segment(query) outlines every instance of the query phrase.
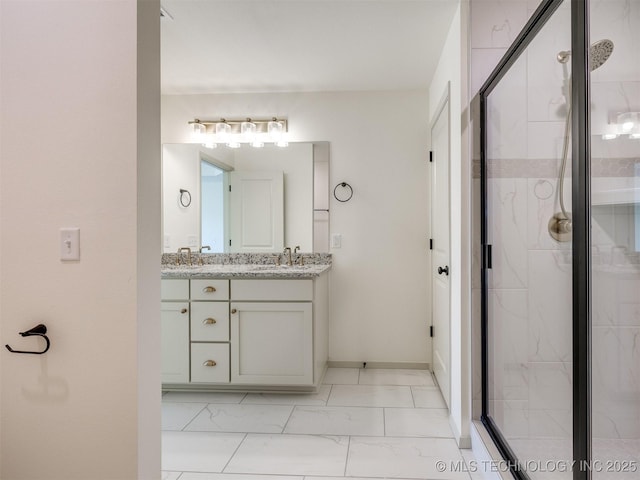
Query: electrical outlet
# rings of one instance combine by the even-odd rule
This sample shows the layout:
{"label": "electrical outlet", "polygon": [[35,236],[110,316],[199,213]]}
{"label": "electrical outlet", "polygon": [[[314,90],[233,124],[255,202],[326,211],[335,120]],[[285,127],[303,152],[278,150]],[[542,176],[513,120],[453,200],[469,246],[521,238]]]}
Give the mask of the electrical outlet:
{"label": "electrical outlet", "polygon": [[193,248],[198,246],[197,241],[197,236],[195,235],[188,235],[187,237],[188,247]]}
{"label": "electrical outlet", "polygon": [[331,248],[341,248],[341,244],[342,238],[341,234],[332,234],[331,237]]}
{"label": "electrical outlet", "polygon": [[164,235],[164,248],[166,249],[170,249],[171,247],[171,242],[170,235]]}

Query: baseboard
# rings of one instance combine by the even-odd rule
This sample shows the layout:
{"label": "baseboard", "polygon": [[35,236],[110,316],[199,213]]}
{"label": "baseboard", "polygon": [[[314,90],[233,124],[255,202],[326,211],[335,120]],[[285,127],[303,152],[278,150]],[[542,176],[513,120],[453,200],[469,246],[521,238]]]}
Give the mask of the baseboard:
{"label": "baseboard", "polygon": [[334,368],[366,368],[389,369],[405,369],[430,370],[430,364],[426,362],[383,362],[369,361],[365,362],[353,361],[329,361],[327,366]]}
{"label": "baseboard", "polygon": [[449,414],[449,423],[453,433],[455,441],[460,449],[470,449],[472,445],[471,436],[463,436],[461,435],[457,425],[453,419],[454,418]]}

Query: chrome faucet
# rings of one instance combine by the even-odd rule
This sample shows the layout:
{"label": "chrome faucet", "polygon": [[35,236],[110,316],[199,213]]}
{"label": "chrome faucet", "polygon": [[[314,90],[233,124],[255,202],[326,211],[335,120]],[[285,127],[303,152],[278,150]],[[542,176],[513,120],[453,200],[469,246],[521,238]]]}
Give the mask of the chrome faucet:
{"label": "chrome faucet", "polygon": [[180,261],[181,253],[184,251],[188,252],[187,253],[187,263],[190,267],[192,265],[191,258],[191,248],[187,247],[182,247],[178,249],[178,254],[176,262],[176,265],[180,265]]}
{"label": "chrome faucet", "polygon": [[291,249],[290,247],[286,247],[283,252],[286,256],[287,254],[287,264],[288,266],[292,266],[293,264],[292,262]]}
{"label": "chrome faucet", "polygon": [[298,265],[302,265],[304,264],[303,260],[303,256],[300,252],[300,254],[297,253],[300,251],[300,246],[296,246],[294,250],[294,254],[297,255],[296,258]]}
{"label": "chrome faucet", "polygon": [[198,264],[201,266],[203,266],[203,262],[202,255],[204,249],[211,251],[211,247],[207,245],[200,247],[199,252],[200,254],[198,260]]}

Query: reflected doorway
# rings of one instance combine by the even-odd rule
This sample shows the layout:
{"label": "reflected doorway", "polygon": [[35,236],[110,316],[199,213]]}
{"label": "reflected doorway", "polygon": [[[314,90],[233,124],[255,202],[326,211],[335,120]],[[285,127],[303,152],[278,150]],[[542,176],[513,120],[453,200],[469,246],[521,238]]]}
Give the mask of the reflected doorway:
{"label": "reflected doorway", "polygon": [[223,253],[227,251],[228,240],[229,236],[228,229],[228,217],[226,203],[228,199],[225,193],[228,189],[228,173],[220,168],[206,161],[201,160],[200,164],[201,176],[201,241],[202,249],[212,253]]}

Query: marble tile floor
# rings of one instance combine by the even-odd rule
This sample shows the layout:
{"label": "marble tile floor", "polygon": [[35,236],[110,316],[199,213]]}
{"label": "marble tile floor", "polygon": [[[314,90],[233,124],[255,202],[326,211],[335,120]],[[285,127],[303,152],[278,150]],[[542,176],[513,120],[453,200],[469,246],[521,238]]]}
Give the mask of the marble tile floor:
{"label": "marble tile floor", "polygon": [[[380,479],[471,480],[462,463],[470,460],[470,452],[459,450],[452,435],[445,403],[430,373],[420,370],[329,368],[319,392],[312,394],[206,393],[168,392],[163,395],[162,411],[162,480],[333,480],[346,477],[352,480]],[[448,467],[441,473],[435,464],[439,461],[447,462]],[[461,466],[456,472],[450,465]]]}

